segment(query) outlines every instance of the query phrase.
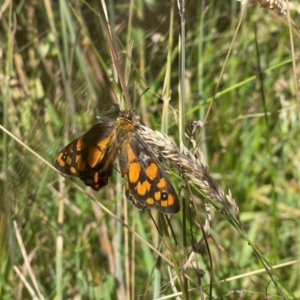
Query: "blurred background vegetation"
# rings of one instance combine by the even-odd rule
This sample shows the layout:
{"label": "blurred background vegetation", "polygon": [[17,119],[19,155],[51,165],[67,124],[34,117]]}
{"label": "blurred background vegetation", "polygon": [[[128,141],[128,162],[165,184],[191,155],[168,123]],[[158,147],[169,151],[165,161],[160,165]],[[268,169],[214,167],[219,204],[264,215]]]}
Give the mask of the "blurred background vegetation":
{"label": "blurred background vegetation", "polygon": [[[276,286],[265,272],[251,273],[264,269],[249,244],[216,209],[211,208],[210,234],[206,246],[200,247],[193,264],[185,264],[193,248],[202,238],[201,228],[206,218],[205,199],[195,193],[193,198],[202,218],[196,217],[186,192],[185,196],[186,214],[180,212],[172,217],[171,223],[175,238],[160,237],[148,211],[138,211],[128,203],[123,195],[123,183],[117,170],[107,186],[98,193],[74,179],[96,202],[69,181],[65,181],[39,158],[28,151],[24,146],[2,131],[1,136],[0,205],[0,299],[9,299],[151,299],[171,295],[177,290],[183,299],[207,298],[212,283],[212,295],[218,299],[262,299],[267,292],[275,299],[282,293],[287,299],[300,298],[300,262],[276,270]],[[258,5],[250,6],[243,18],[226,65],[225,59],[242,15],[240,1],[186,1],[185,20],[186,93],[184,121],[188,130],[192,121],[204,119],[211,103],[204,130],[194,132],[213,177],[227,194],[229,188],[240,210],[239,217],[249,238],[272,266],[299,260],[300,248],[300,207],[299,194],[300,144],[298,112],[292,60],[299,67],[299,36],[294,33],[295,55],[291,51],[288,20],[276,11],[264,9]],[[114,75],[112,59],[99,13],[99,1],[36,1],[7,1],[0,2],[0,124],[52,165],[58,150],[89,129],[121,94]],[[140,114],[142,122],[153,129],[166,132],[179,144],[178,123],[180,68],[180,41],[181,25],[176,1],[108,1],[106,5],[115,45],[136,111]],[[163,254],[164,259],[100,207],[99,201],[146,241]],[[184,188],[183,181],[172,175],[172,181],[180,196]],[[295,3],[290,14],[297,24],[299,5]],[[223,65],[224,69],[215,99],[211,102]],[[175,274],[185,274],[187,279],[180,282]],[[16,240],[18,230],[23,242]],[[171,267],[167,259],[172,260],[176,268]],[[173,277],[175,288],[169,283]],[[150,86],[150,91],[139,97]],[[185,146],[192,148],[187,140]]]}

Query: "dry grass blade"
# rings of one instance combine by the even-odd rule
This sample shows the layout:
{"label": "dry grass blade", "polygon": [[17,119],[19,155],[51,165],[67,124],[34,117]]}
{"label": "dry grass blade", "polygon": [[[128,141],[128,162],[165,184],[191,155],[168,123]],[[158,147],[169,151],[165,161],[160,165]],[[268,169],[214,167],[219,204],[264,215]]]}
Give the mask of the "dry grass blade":
{"label": "dry grass blade", "polygon": [[210,175],[208,169],[204,163],[204,161],[200,151],[198,151],[200,156],[196,157],[191,151],[184,146],[183,153],[180,153],[179,150],[170,137],[161,134],[160,132],[154,131],[147,127],[142,126],[140,132],[143,138],[148,145],[157,150],[164,158],[169,160],[176,164],[176,165],[182,173],[190,179],[190,182],[194,184],[198,187],[210,198],[214,200],[219,203],[224,204],[224,199],[225,199],[223,190],[219,187]]}
{"label": "dry grass blade", "polygon": [[[39,299],[44,299],[40,291],[38,283],[33,270],[30,264],[26,249],[25,248],[23,240],[21,234],[19,230],[16,222],[14,220],[14,227],[16,235],[25,263],[27,269],[30,275],[30,277],[32,281],[37,294],[38,294]],[[27,288],[30,292],[35,299],[35,293],[26,280],[22,275],[21,277],[22,281],[24,282]],[[15,271],[20,275],[19,270],[16,268],[15,267]]]}

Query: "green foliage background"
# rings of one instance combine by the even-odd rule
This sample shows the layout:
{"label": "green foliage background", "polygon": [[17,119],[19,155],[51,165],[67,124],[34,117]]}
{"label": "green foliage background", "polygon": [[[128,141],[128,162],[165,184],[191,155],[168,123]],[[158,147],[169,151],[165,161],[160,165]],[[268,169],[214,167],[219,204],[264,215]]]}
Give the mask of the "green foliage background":
{"label": "green foliage background", "polygon": [[[65,181],[38,157],[32,154],[13,138],[2,132],[0,143],[1,157],[0,258],[1,264],[0,291],[1,299],[28,299],[33,297],[51,299],[150,299],[174,294],[174,290],[170,285],[170,276],[187,274],[186,280],[175,280],[176,290],[183,292],[182,299],[205,298],[209,291],[209,284],[213,281],[212,294],[215,298],[244,299],[261,299],[267,292],[275,299],[282,293],[287,299],[300,298],[299,262],[275,270],[277,288],[266,272],[251,274],[263,268],[247,241],[215,208],[211,208],[210,236],[207,240],[211,261],[204,243],[196,256],[197,262],[183,268],[193,247],[202,237],[200,225],[204,225],[206,215],[203,196],[185,193],[186,215],[182,212],[172,217],[171,222],[175,238],[160,237],[148,211],[139,212],[127,204],[122,192],[123,183],[117,171],[107,187],[97,193],[73,180],[175,264],[168,272],[168,262],[159,256],[69,181]],[[294,32],[295,55],[291,51],[289,28],[284,17],[273,11],[262,9],[258,5],[249,7],[236,37],[203,131],[197,130],[194,135],[203,153],[212,175],[226,193],[230,190],[240,210],[239,217],[249,238],[271,265],[286,263],[299,259],[300,245],[299,169],[300,165],[299,122],[292,61],[299,67],[299,36]],[[120,95],[120,89],[114,80],[113,66],[107,41],[100,18],[98,1],[5,1],[1,4],[0,67],[0,124],[52,165],[55,159],[57,151],[73,139],[87,131]],[[176,1],[136,1],[107,1],[108,14],[115,45],[135,108],[147,126],[168,133],[179,145],[178,122],[180,67],[180,37],[181,25]],[[240,18],[241,4],[235,1],[212,1],[206,3],[198,1],[186,1],[185,20],[186,35],[185,122],[188,130],[193,120],[203,120],[214,95],[219,76]],[[13,220],[19,229],[33,274],[29,274],[17,239]],[[184,183],[172,175],[175,188],[182,194]],[[189,205],[189,197],[196,202],[201,219]],[[31,290],[16,272],[16,267],[25,277]],[[199,270],[203,270],[206,274],[199,278]],[[150,91],[139,97],[148,86]],[[161,114],[166,105],[169,113]],[[193,148],[186,138],[186,147]],[[242,278],[228,279],[243,274]],[[293,9],[292,18],[298,17]]]}

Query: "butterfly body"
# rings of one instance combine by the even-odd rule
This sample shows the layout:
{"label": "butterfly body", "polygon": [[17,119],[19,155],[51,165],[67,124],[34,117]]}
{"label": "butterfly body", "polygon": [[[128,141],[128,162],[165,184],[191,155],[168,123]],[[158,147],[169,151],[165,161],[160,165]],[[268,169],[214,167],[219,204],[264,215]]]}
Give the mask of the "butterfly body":
{"label": "butterfly body", "polygon": [[138,117],[133,111],[125,112],[119,111],[116,119],[105,117],[100,118],[100,123],[96,124],[85,134],[72,142],[61,150],[59,152],[56,159],[55,166],[60,171],[65,174],[79,177],[86,185],[91,186],[94,190],[98,190],[108,183],[108,179],[112,174],[114,161],[118,158],[121,174],[126,180],[125,192],[127,199],[131,202],[139,209],[150,208],[154,208],[166,214],[174,214],[180,210],[180,202],[176,193],[167,175],[163,169],[161,164],[147,144],[142,139],[138,132],[139,124]]}

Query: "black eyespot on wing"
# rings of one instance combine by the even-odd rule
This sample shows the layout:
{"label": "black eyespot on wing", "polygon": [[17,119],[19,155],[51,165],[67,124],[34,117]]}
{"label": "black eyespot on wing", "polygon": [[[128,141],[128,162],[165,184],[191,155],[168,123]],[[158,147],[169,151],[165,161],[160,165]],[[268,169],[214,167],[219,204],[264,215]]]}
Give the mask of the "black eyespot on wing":
{"label": "black eyespot on wing", "polygon": [[162,200],[166,200],[168,197],[168,193],[164,192],[162,193],[161,194],[161,198]]}

